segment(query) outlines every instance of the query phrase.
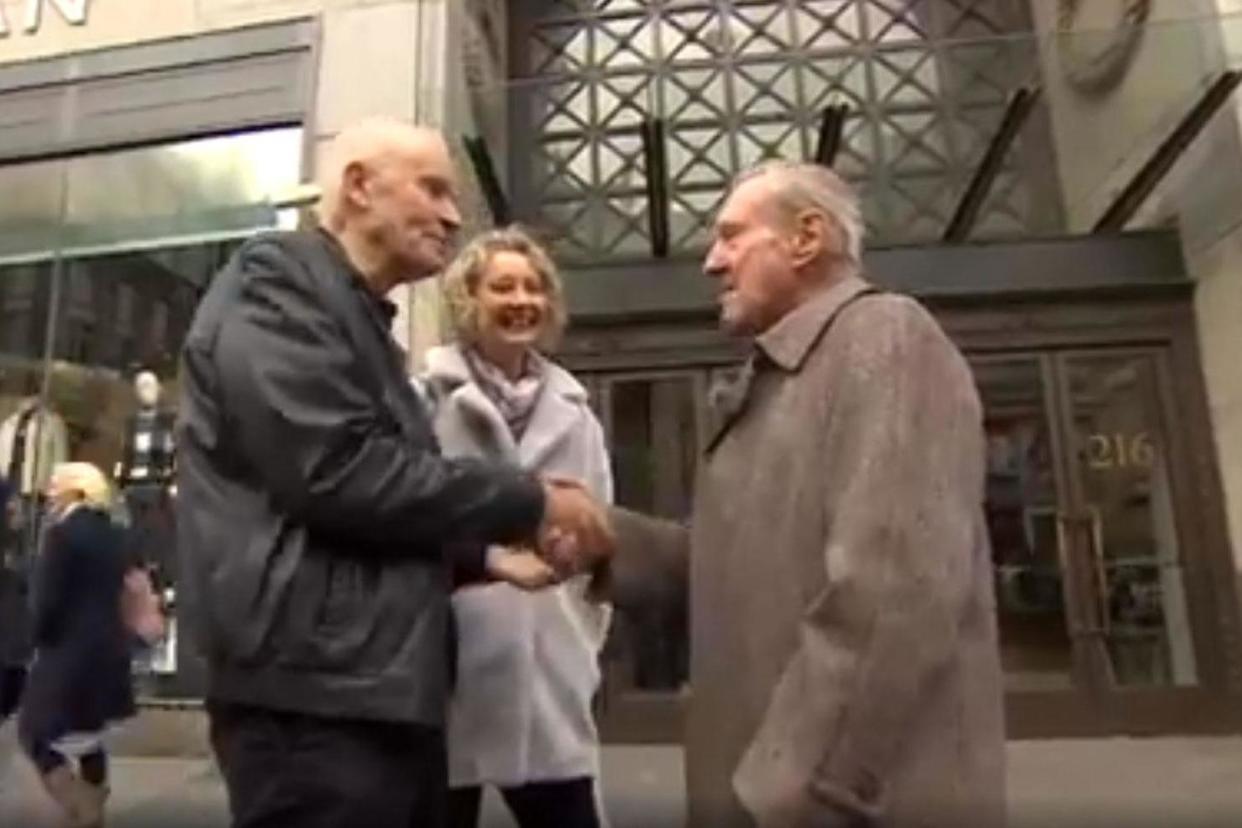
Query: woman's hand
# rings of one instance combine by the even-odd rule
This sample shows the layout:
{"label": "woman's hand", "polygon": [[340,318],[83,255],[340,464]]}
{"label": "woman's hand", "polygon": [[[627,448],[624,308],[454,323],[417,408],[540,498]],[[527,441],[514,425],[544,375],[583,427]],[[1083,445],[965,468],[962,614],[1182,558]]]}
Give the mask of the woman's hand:
{"label": "woman's hand", "polygon": [[559,583],[560,579],[555,569],[533,551],[494,546],[487,549],[487,573],[492,579],[504,582],[524,591],[536,591]]}

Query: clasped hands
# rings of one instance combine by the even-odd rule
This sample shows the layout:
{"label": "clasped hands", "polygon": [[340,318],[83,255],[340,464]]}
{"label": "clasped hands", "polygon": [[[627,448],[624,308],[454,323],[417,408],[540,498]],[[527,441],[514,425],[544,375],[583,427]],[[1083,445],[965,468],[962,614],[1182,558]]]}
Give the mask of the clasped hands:
{"label": "clasped hands", "polygon": [[572,576],[590,571],[611,558],[616,546],[616,540],[605,507],[588,492],[581,482],[569,478],[551,476],[542,478],[545,496],[544,516],[533,547],[489,547],[487,555],[488,576],[525,590],[537,590],[559,583]]}

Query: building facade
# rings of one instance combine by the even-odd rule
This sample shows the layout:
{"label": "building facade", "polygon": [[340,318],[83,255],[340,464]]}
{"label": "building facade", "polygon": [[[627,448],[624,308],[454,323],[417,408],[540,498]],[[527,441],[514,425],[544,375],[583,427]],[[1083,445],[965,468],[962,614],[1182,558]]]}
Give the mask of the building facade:
{"label": "building facade", "polygon": [[[1239,341],[1236,243],[1239,148],[1236,10],[1217,2],[1082,3],[1071,0],[834,0],[822,2],[538,2],[510,3],[507,110],[509,173],[505,181],[516,216],[543,231],[570,269],[576,322],[563,356],[589,381],[612,440],[620,499],[630,506],[688,519],[695,467],[714,384],[728,377],[740,353],[715,332],[708,284],[697,275],[711,220],[734,173],[766,157],[828,160],[862,195],[874,281],[926,300],[971,360],[984,402],[989,444],[988,500],[1011,731],[1014,736],[1234,729],[1240,684],[1236,539],[1240,530],[1235,373],[1229,360]],[[606,729],[623,738],[669,739],[694,688],[687,667],[684,607],[621,608],[603,701]]]}
{"label": "building facade", "polygon": [[[444,126],[461,150],[475,220],[511,216],[539,230],[565,267],[574,322],[561,356],[586,380],[611,441],[621,502],[670,517],[687,519],[712,387],[728,378],[742,352],[715,331],[709,285],[697,273],[713,215],[734,173],[765,157],[820,158],[852,181],[862,194],[874,281],[922,297],[971,359],[985,405],[989,445],[988,497],[1012,734],[1036,735],[1236,729],[1242,678],[1237,542],[1242,536],[1242,384],[1232,358],[1242,338],[1242,125],[1229,74],[1242,56],[1242,9],[1229,0],[902,0],[0,0],[0,223],[0,423],[37,406],[64,436],[48,454],[122,465],[136,406],[130,380],[143,367],[162,378],[165,406],[176,400],[176,354],[198,296],[235,244],[260,229],[290,223],[325,142],[354,118],[381,113]],[[609,739],[677,740],[681,708],[691,698],[684,599],[619,609],[599,710]],[[137,479],[130,519],[150,521],[151,552],[177,581],[165,534],[176,504],[166,480]],[[435,285],[400,293],[396,333],[413,357],[441,335]],[[162,664],[154,692],[193,697],[200,678],[186,651]]]}

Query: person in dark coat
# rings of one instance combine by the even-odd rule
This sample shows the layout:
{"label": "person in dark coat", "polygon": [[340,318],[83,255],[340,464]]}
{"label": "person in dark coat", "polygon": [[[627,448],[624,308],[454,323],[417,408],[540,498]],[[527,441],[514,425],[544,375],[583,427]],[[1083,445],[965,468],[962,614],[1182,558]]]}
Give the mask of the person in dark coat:
{"label": "person in dark coat", "polygon": [[0,475],[0,725],[16,711],[24,688],[29,650],[29,636],[28,605],[24,564],[16,555],[13,489],[5,478]]}
{"label": "person in dark coat", "polygon": [[[101,826],[107,790],[107,758],[102,739],[107,728],[135,714],[130,668],[130,637],[121,615],[121,595],[126,568],[121,531],[110,520],[111,489],[101,470],[87,463],[67,463],[55,468],[48,488],[49,524],[34,570],[33,613],[35,656],[18,722],[20,744],[34,763],[49,794],[61,806],[74,826]],[[77,756],[78,772],[71,765],[72,756]]]}

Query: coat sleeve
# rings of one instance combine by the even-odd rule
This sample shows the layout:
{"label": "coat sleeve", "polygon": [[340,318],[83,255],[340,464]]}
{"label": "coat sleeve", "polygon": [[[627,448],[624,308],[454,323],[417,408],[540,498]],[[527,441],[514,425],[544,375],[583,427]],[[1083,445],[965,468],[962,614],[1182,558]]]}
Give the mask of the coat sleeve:
{"label": "coat sleeve", "polygon": [[[585,417],[586,439],[586,453],[582,476],[587,487],[599,502],[610,506],[615,495],[612,479],[612,458],[609,453],[609,443],[599,419],[586,405],[581,415]],[[612,561],[603,561],[588,575],[583,575],[580,590],[582,597],[594,607],[592,630],[595,634],[596,649],[603,649],[612,621],[612,608],[609,601],[610,584],[612,580]]]}
{"label": "coat sleeve", "polygon": [[[738,771],[738,794],[761,826],[868,824],[882,812],[886,787],[925,690],[953,659],[959,620],[966,606],[983,497],[984,458],[981,412],[968,366],[927,313],[911,300],[885,296],[865,303],[838,322],[845,353],[834,356],[843,373],[832,389],[833,406],[827,420],[827,474],[824,560],[827,584],[804,613],[798,646],[777,686],[765,718]],[[808,749],[788,751],[787,746],[809,732]]]}
{"label": "coat sleeve", "polygon": [[393,538],[408,538],[412,555],[420,549],[441,554],[447,544],[465,539],[492,542],[515,542],[533,535],[543,515],[543,489],[534,477],[500,464],[444,459],[433,445],[414,445],[375,400],[375,392],[364,384],[356,353],[341,326],[308,287],[279,271],[279,262],[253,255],[241,261],[243,284],[236,304],[223,319],[216,344],[215,364],[228,425],[281,509],[309,526],[378,541],[378,547],[390,549]]}
{"label": "coat sleeve", "polygon": [[614,482],[610,455],[603,428],[595,414],[588,409],[585,413],[587,436],[587,454],[585,472],[585,483],[595,497],[605,504],[612,504],[614,500]]}

